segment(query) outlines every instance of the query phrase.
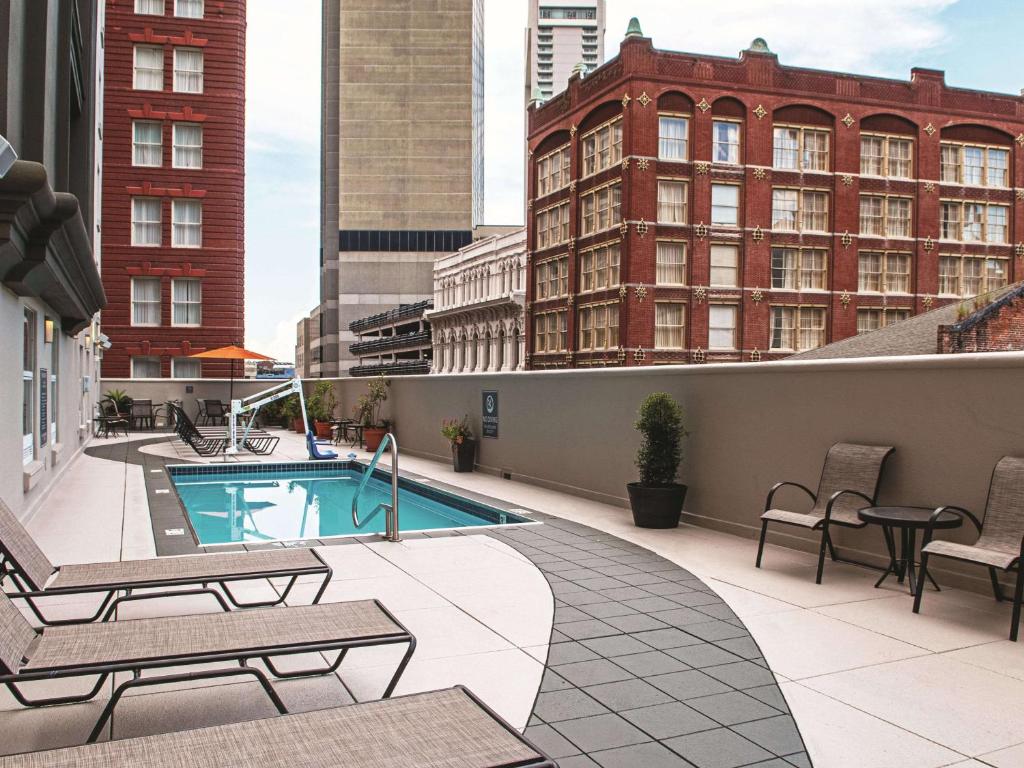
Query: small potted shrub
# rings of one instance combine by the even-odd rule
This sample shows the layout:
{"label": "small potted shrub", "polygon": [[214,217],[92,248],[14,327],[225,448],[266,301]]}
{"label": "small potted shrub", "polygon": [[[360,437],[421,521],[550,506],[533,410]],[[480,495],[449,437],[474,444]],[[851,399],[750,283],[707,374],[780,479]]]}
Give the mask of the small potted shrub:
{"label": "small potted shrub", "polygon": [[133,400],[124,390],[116,389],[111,389],[104,394],[105,398],[113,402],[119,415],[127,415],[130,411]]}
{"label": "small potted shrub", "polygon": [[453,467],[455,472],[472,472],[475,464],[475,458],[476,442],[473,438],[467,415],[461,420],[446,420],[442,422],[441,434],[449,440],[453,459]]}
{"label": "small potted shrub", "polygon": [[327,381],[321,381],[316,384],[314,392],[307,402],[308,415],[313,424],[316,437],[322,439],[328,439],[332,437],[332,426],[330,421],[333,417],[337,404],[332,384]]}
{"label": "small potted shrub", "polygon": [[363,432],[364,443],[367,451],[376,451],[388,428],[381,419],[381,409],[388,396],[387,388],[389,384],[382,375],[368,382],[368,390],[366,394],[360,396],[359,403],[356,408],[360,415],[360,421],[364,425]]}
{"label": "small potted shrub", "polygon": [[688,486],[675,482],[682,456],[681,440],[685,433],[682,410],[673,398],[665,393],[653,393],[643,401],[635,427],[642,435],[642,443],[636,457],[636,463],[640,473],[640,482],[627,483],[627,488],[635,524],[639,527],[652,528],[673,528],[678,525]]}
{"label": "small potted shrub", "polygon": [[297,395],[292,395],[283,400],[282,412],[285,418],[286,427],[290,427],[294,431],[302,435],[305,431],[299,399]]}

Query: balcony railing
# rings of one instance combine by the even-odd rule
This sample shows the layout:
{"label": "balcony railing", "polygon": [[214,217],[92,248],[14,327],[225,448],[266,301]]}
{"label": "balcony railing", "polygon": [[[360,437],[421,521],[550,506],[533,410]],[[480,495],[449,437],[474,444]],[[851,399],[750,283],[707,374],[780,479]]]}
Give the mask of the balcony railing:
{"label": "balcony railing", "polygon": [[380,364],[355,366],[349,369],[349,375],[353,377],[362,377],[380,375],[412,375],[429,373],[431,361],[426,359],[406,360]]}
{"label": "balcony railing", "polygon": [[355,355],[384,351],[396,350],[425,345],[429,346],[431,339],[431,334],[429,330],[423,330],[410,333],[375,338],[355,343],[349,346],[350,352]]}
{"label": "balcony railing", "polygon": [[428,300],[409,304],[404,304],[395,309],[373,315],[349,323],[349,331],[358,332],[389,325],[404,319],[420,317],[424,311],[433,308],[433,302]]}

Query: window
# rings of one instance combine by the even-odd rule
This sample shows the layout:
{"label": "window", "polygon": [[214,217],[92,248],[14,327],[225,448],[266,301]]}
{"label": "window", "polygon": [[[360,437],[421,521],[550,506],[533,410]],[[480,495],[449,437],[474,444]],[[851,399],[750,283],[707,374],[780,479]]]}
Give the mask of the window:
{"label": "window", "polygon": [[204,14],[204,0],[175,0],[175,17],[202,19]]}
{"label": "window", "polygon": [[161,283],[160,278],[131,278],[131,325],[136,326],[142,326],[155,327],[161,325]]}
{"label": "window", "polygon": [[828,196],[826,192],[810,190],[773,189],[772,198],[772,229],[783,231],[815,231],[824,232],[828,231]]}
{"label": "window", "polygon": [[139,90],[162,91],[163,87],[164,52],[162,46],[136,45],[134,49],[133,89]]}
{"label": "window", "polygon": [[535,352],[564,352],[567,347],[567,310],[553,312],[539,313],[534,316],[535,336]]}
{"label": "window", "polygon": [[858,290],[862,292],[893,293],[910,293],[910,274],[911,258],[910,254],[885,252],[866,251],[858,254]]}
{"label": "window", "polygon": [[942,201],[940,205],[940,239],[973,242],[1008,243],[1008,229],[1009,207],[1002,205],[991,205],[979,202],[959,201]]}
{"label": "window", "polygon": [[542,262],[536,265],[535,272],[535,293],[538,300],[568,295],[568,256],[563,256],[558,258]]}
{"label": "window", "polygon": [[202,288],[201,281],[197,279],[173,279],[172,284],[172,326],[200,326],[202,322]]}
{"label": "window", "polygon": [[821,249],[804,249],[780,247],[773,247],[772,252],[772,288],[790,290],[826,290],[827,253]]}
{"label": "window", "polygon": [[597,350],[616,349],[619,344],[619,304],[608,304],[584,306],[580,308],[578,315],[579,327],[579,350]]}
{"label": "window", "polygon": [[683,182],[659,180],[658,185],[658,210],[657,219],[658,223],[677,224],[686,224],[687,183]]}
{"label": "window", "polygon": [[713,140],[712,151],[712,161],[715,163],[740,164],[740,123],[714,120],[712,126],[712,136]]}
{"label": "window", "polygon": [[939,261],[939,293],[943,295],[970,297],[988,292],[1007,285],[1008,264],[1006,259],[1002,259],[953,255],[941,255]]}
{"label": "window", "polygon": [[728,287],[735,287],[739,286],[738,277],[738,270],[739,250],[738,246],[717,244],[712,244],[710,255],[710,282],[711,286]]}
{"label": "window", "polygon": [[538,249],[548,248],[568,240],[569,220],[569,203],[563,203],[540,212],[537,216],[537,245]]}
{"label": "window", "polygon": [[940,178],[942,182],[991,187],[1009,187],[1009,150],[1001,147],[981,146],[942,142],[940,149]]}
{"label": "window", "polygon": [[724,349],[731,350],[736,348],[736,330],[738,310],[735,305],[710,305],[709,310],[709,334],[708,341],[709,349]]}
{"label": "window", "polygon": [[804,351],[816,348],[822,345],[825,339],[825,309],[816,307],[772,307],[772,323],[770,348],[774,350],[795,351]]}
{"label": "window", "polygon": [[181,93],[191,93],[202,94],[204,87],[204,58],[202,50],[191,48],[174,48],[174,84],[173,91]]}
{"label": "window", "polygon": [[735,185],[717,184],[712,184],[711,190],[712,196],[712,213],[711,217],[713,225],[737,226],[739,215],[739,187]]}
{"label": "window", "polygon": [[685,275],[686,265],[686,244],[682,242],[668,241],[658,241],[656,245],[656,282],[660,285],[683,285],[686,281]]}
{"label": "window", "polygon": [[621,221],[621,185],[617,181],[615,184],[603,187],[581,196],[582,222],[581,230],[583,235],[587,235],[619,225]]}
{"label": "window", "polygon": [[161,246],[161,200],[157,198],[144,198],[132,198],[132,216],[131,245],[136,246]]}
{"label": "window", "polygon": [[195,248],[202,247],[202,202],[195,200],[174,199],[172,203],[172,247]]}
{"label": "window", "polygon": [[567,186],[570,182],[570,146],[566,145],[544,156],[537,160],[537,196],[544,196]]}
{"label": "window", "polygon": [[912,228],[912,210],[910,198],[864,195],[860,196],[860,234],[887,237],[910,237]]}
{"label": "window", "polygon": [[608,168],[620,162],[622,158],[622,118],[617,118],[584,135],[581,140],[583,160],[583,175],[587,176]]}
{"label": "window", "polygon": [[193,358],[184,358],[178,357],[172,359],[171,370],[172,378],[186,378],[190,379],[201,378],[202,374],[201,367],[201,360]]}
{"label": "window", "polygon": [[659,115],[659,159],[674,161],[685,161],[688,157],[688,118],[679,116]]}
{"label": "window", "polygon": [[821,171],[827,171],[829,167],[829,132],[824,130],[790,126],[776,126],[773,130],[773,167],[779,169],[791,169]]}
{"label": "window", "polygon": [[154,15],[163,16],[165,12],[164,4],[164,0],[135,0],[134,7],[134,12],[139,15]]}
{"label": "window", "polygon": [[581,291],[598,290],[618,286],[620,278],[620,246],[617,242],[581,253]]}
{"label": "window", "polygon": [[133,356],[131,359],[131,374],[132,378],[161,378],[161,362],[159,357],[153,356]]}
{"label": "window", "polygon": [[910,318],[910,310],[902,309],[859,309],[857,313],[857,334],[865,333]]}
{"label": "window", "polygon": [[655,347],[659,349],[684,349],[685,311],[685,304],[672,302],[657,302],[655,306],[656,311],[655,318]]}
{"label": "window", "polygon": [[885,176],[897,178],[912,178],[912,140],[893,136],[866,134],[861,135],[861,156],[860,171],[862,175],[877,176]]}
{"label": "window", "polygon": [[174,168],[193,169],[202,169],[203,130],[201,125],[189,123],[174,123],[173,128],[173,158],[172,163]]}
{"label": "window", "polygon": [[23,440],[22,447],[24,465],[32,462],[35,457],[35,374],[37,358],[38,316],[33,310],[25,308],[23,319],[23,346],[22,401],[23,423],[22,430]]}
{"label": "window", "polygon": [[144,121],[133,121],[133,166],[146,167],[160,167],[162,163],[162,126],[160,122]]}

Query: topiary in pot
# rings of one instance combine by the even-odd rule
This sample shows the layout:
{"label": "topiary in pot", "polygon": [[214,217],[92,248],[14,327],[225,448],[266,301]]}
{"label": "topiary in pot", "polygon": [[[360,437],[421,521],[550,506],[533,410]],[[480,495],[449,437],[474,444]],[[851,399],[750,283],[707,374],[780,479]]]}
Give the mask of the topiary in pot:
{"label": "topiary in pot", "polygon": [[641,406],[635,428],[642,433],[642,441],[636,457],[636,463],[640,473],[640,481],[626,484],[635,523],[638,527],[657,528],[673,528],[678,525],[688,486],[675,482],[682,456],[681,441],[685,434],[682,409],[671,396],[665,393],[653,393],[646,398]]}

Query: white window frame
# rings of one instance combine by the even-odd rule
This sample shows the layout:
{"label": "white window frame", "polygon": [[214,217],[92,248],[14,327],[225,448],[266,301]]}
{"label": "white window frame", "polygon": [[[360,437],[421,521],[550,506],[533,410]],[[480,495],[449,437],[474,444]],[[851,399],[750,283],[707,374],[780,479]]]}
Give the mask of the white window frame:
{"label": "white window frame", "polygon": [[[205,14],[205,4],[204,0],[174,0],[174,16],[180,18],[203,19]],[[199,4],[199,13],[182,13],[182,6],[187,3]]]}
{"label": "white window frame", "polygon": [[[590,190],[580,196],[581,224],[581,236],[587,236],[619,226],[621,222],[621,179],[616,179],[608,183]],[[566,227],[566,240],[568,240],[568,227]]]}
{"label": "white window frame", "polygon": [[[773,187],[772,192],[772,230],[783,232],[808,232],[827,233],[829,229],[829,221],[831,212],[830,197],[827,190],[813,188]],[[795,196],[796,207],[792,211],[778,207],[776,203],[779,192]],[[823,212],[809,209],[808,200],[809,195],[822,196],[826,205]],[[778,212],[792,213],[794,227],[784,226],[786,222],[784,218],[778,215]],[[823,216],[823,221],[820,228],[808,224],[811,216]]]}
{"label": "white window frame", "polygon": [[[940,239],[961,242],[1003,244],[1009,244],[1009,230],[1012,217],[1012,206],[979,200],[947,199],[940,199]],[[967,239],[964,236],[968,226],[967,218],[968,206],[981,208],[982,216],[980,223],[980,237]],[[990,224],[990,213],[993,208],[1004,210],[1005,214],[1000,228],[1003,234],[1003,238],[999,240],[991,239],[992,231]],[[955,223],[956,237],[947,237],[949,224],[952,220],[945,217],[947,206],[953,206],[958,213],[958,218]]]}
{"label": "white window frame", "polygon": [[[132,277],[130,283],[130,326],[135,327],[160,327],[162,323],[162,286],[160,277]],[[155,305],[157,321],[152,323],[136,322],[136,307],[144,304],[148,306]],[[143,301],[137,298],[136,286],[144,283],[157,285],[156,300]]]}
{"label": "white window frame", "polygon": [[[908,319],[912,316],[911,310],[904,308],[872,307],[862,307],[857,310],[857,335],[880,329],[901,321]],[[872,317],[877,315],[878,321],[877,326],[869,328],[862,327],[861,319],[864,317]]]}
{"label": "white window frame", "polygon": [[[737,348],[737,339],[739,320],[739,308],[737,304],[710,304],[708,318],[708,350],[735,351]],[[725,331],[730,330],[732,335],[731,346],[722,346],[712,343],[712,337],[715,330]],[[715,325],[713,319],[717,310],[727,309],[730,310],[732,321],[732,326]]]}
{"label": "white window frame", "polygon": [[[742,199],[741,201],[742,193],[741,185],[734,183],[711,183],[711,225],[717,227],[739,227],[741,219]],[[715,189],[733,188],[736,193],[735,220],[731,223],[716,221],[715,216],[715,209],[728,207],[720,204],[716,206],[714,198]]]}
{"label": "white window frame", "polygon": [[[659,239],[656,243],[656,285],[685,286],[687,283],[686,277],[687,263],[687,242],[683,240]],[[683,258],[679,261],[667,261],[662,259],[663,245],[666,250],[671,247],[680,251]],[[678,273],[682,277],[680,281],[662,279],[663,269],[666,274],[670,271]]]}
{"label": "white window frame", "polygon": [[[155,197],[137,196],[130,199],[131,233],[131,246],[136,247],[160,247],[162,243],[162,219],[163,203],[161,198]],[[154,220],[137,218],[136,203],[157,202],[158,217]],[[142,242],[138,236],[136,226],[149,228],[153,224],[157,225],[158,236],[155,242],[151,241]]]}
{"label": "white window frame", "polygon": [[[711,242],[709,253],[709,283],[710,287],[733,288],[740,288],[741,262],[740,246],[733,243]],[[726,250],[735,256],[734,262],[731,264],[715,263],[716,254],[720,254]],[[720,282],[715,279],[716,270],[720,272],[729,270],[734,276],[732,282]]]}
{"label": "white window frame", "polygon": [[[771,287],[775,290],[795,292],[820,292],[828,290],[828,262],[829,254],[826,248],[802,247],[791,245],[776,245],[771,248],[770,258],[771,280]],[[783,279],[781,285],[776,284],[776,262],[776,254],[782,252],[791,252],[796,255],[792,267],[786,266],[781,267]],[[808,257],[820,255],[822,262],[822,269],[818,270],[805,266]],[[806,275],[820,275],[820,286],[804,286]],[[786,285],[788,276],[792,276],[792,285]]]}
{"label": "white window frame", "polygon": [[[904,239],[913,238],[914,226],[914,214],[913,197],[905,195],[890,195],[870,193],[860,194],[859,205],[859,234],[864,237],[893,238],[899,238]],[[864,203],[869,200],[881,200],[880,217],[881,232],[871,232],[865,231]],[[890,202],[908,202],[907,230],[905,234],[893,234],[892,230],[895,222],[902,220],[891,216]]]}
{"label": "white window frame", "polygon": [[[203,206],[201,200],[178,198],[172,200],[172,248],[202,248],[203,236]],[[179,209],[184,209],[195,205],[199,212],[199,223],[193,222],[179,221],[177,215]],[[198,243],[190,243],[182,240],[182,235],[187,231],[198,230]]]}
{"label": "white window frame", "polygon": [[[198,170],[203,168],[203,155],[204,133],[202,123],[175,122],[172,127],[172,167],[177,169],[194,170]],[[199,141],[198,145],[187,145],[179,143],[179,128],[198,128],[199,136]],[[199,160],[198,165],[187,165],[179,163],[178,158],[178,153],[180,147],[183,152],[197,152]]]}
{"label": "white window frame", "polygon": [[[949,141],[945,140],[940,143],[940,179],[942,183],[978,187],[998,188],[1005,189],[1010,187],[1011,176],[1013,163],[1013,154],[1011,147],[970,142]],[[980,150],[982,154],[981,177],[980,184],[966,180],[965,167],[965,152],[969,149]],[[991,184],[991,155],[993,151],[1006,154],[1007,161],[1003,169],[1003,178],[1001,183]],[[954,150],[956,154],[956,163],[948,163],[943,161],[943,155],[946,149]],[[947,171],[951,166],[954,170],[953,177],[948,177]]]}
{"label": "white window frame", "polygon": [[[657,220],[658,224],[685,225],[688,220],[688,181],[683,179],[667,178],[659,178],[657,193]],[[665,201],[662,197],[663,188],[668,189],[681,188],[682,193],[679,201]]]}
{"label": "white window frame", "polygon": [[[200,327],[202,324],[202,315],[203,303],[202,294],[203,290],[202,281],[197,278],[173,278],[171,286],[171,325],[177,327]],[[186,283],[198,285],[199,295],[198,299],[193,301],[179,300],[177,296],[177,290],[178,286]],[[197,322],[188,322],[184,323],[176,321],[176,310],[180,305],[185,306],[187,314],[189,308],[197,307],[198,314],[198,318]]]}
{"label": "white window frame", "polygon": [[[914,178],[914,155],[915,143],[913,137],[896,134],[891,134],[872,132],[862,132],[860,150],[860,175],[881,178],[891,178],[910,179]],[[880,157],[880,173],[874,173],[869,169],[865,169],[864,143],[865,139],[881,141],[882,153]],[[893,172],[893,163],[903,162],[903,158],[893,157],[891,144],[895,142],[905,143],[909,144],[909,155],[906,161],[908,165],[908,173],[905,175]]]}
{"label": "white window frame", "polygon": [[[772,305],[771,310],[771,317],[769,347],[770,351],[801,352],[818,348],[826,343],[827,327],[827,311],[825,307],[816,306]],[[787,313],[792,313],[793,326],[782,326],[777,345],[777,331],[779,327],[776,322],[778,317],[785,317]],[[820,326],[804,328],[802,322],[805,316],[813,314],[816,318],[820,315]],[[815,332],[817,343],[811,344],[805,343],[804,333]],[[785,336],[792,333],[792,343],[787,346]]]}
{"label": "white window frame", "polygon": [[[203,94],[205,89],[205,55],[202,48],[188,47],[175,47],[173,54],[172,92],[179,93]],[[179,54],[186,53],[199,53],[200,68],[196,70],[186,70],[179,67]],[[179,88],[179,72],[183,77],[182,85],[187,84],[189,76],[197,76],[198,84],[198,90],[184,87]]]}
{"label": "white window frame", "polygon": [[[781,170],[792,170],[814,172],[828,172],[831,165],[831,131],[824,127],[779,123],[773,125],[773,168]],[[808,134],[822,134],[825,138],[824,161],[824,167],[813,167],[807,162],[808,158],[806,143]],[[778,147],[777,131],[796,131],[796,147],[792,150]],[[795,152],[794,165],[783,165],[779,164],[780,152]],[[816,157],[818,152],[814,150]]]}
{"label": "white window frame", "polygon": [[[580,306],[577,313],[578,327],[577,334],[580,351],[603,351],[619,348],[619,335],[620,307],[619,302],[601,302]],[[603,318],[603,324],[598,324],[598,317]],[[604,340],[599,344],[599,338]]]}
{"label": "white window frame", "polygon": [[[163,126],[160,121],[146,120],[132,120],[132,167],[162,167],[163,161]],[[159,134],[159,139],[156,143],[139,141],[139,129],[145,127],[157,127]],[[147,151],[152,151],[155,149],[159,159],[154,163],[140,162],[140,153],[145,155]]]}
{"label": "white window frame", "polygon": [[[155,92],[164,91],[164,72],[166,61],[166,56],[163,46],[155,45],[138,44],[133,46],[133,90]],[[139,53],[144,50],[149,51],[160,51],[161,63],[159,70],[160,78],[160,88],[142,88],[139,84],[139,75],[140,71],[139,62]],[[158,70],[154,68],[145,68],[143,71],[150,73],[154,73]]]}
{"label": "white window frame", "polygon": [[[604,290],[618,286],[620,281],[621,251],[620,245],[617,241],[599,245],[580,252],[580,293]],[[598,265],[603,256],[603,266]]]}
{"label": "white window frame", "polygon": [[[583,169],[582,178],[586,178],[616,165],[622,161],[623,124],[622,115],[617,116],[588,131],[580,137],[580,149]],[[602,140],[606,136],[607,145],[602,145]]]}
{"label": "white window frame", "polygon": [[[134,12],[137,15],[162,16],[166,15],[165,0],[134,0]],[[159,6],[159,11],[145,10],[148,5]]]}
{"label": "white window frame", "polygon": [[[682,350],[686,348],[686,320],[687,304],[682,301],[656,301],[655,306],[655,349],[672,350]],[[680,312],[680,323],[674,324],[659,323],[658,311],[663,307],[670,307]],[[665,343],[670,334],[673,338],[669,341],[679,343]]]}
{"label": "white window frame", "polygon": [[[132,356],[130,360],[131,374],[131,378],[136,379],[150,379],[163,378],[162,373],[162,362],[160,357],[156,355],[142,355],[138,356]],[[136,374],[136,364],[143,361],[149,363],[156,362],[157,368],[159,372],[157,376],[141,376]]]}
{"label": "white window frame", "polygon": [[[664,113],[659,113],[659,147],[658,154],[659,160],[670,162],[686,162],[689,158],[689,131],[691,115],[683,113]],[[662,129],[664,120],[679,121],[684,125],[683,138],[670,137],[663,134]],[[673,151],[666,151],[670,148],[674,148]],[[677,150],[681,149],[681,153]]]}
{"label": "white window frame", "polygon": [[[938,262],[939,276],[939,295],[966,298],[985,294],[1007,285],[1009,280],[1010,264],[1009,258],[998,258],[977,254],[953,253],[940,253]],[[942,291],[942,284],[945,278],[942,273],[943,260],[953,260],[957,266],[956,273],[953,277],[956,281],[956,292]],[[981,274],[977,278],[973,276],[965,277],[965,262],[981,262]],[[964,287],[967,279],[977,279],[980,284],[980,290],[968,292]],[[1001,279],[994,278],[990,273],[990,266],[993,263],[1001,265],[1002,275]]]}
{"label": "white window frame", "polygon": [[[189,357],[173,357],[171,360],[171,378],[197,379],[202,377],[202,361],[198,359]],[[179,376],[178,366],[183,363],[196,366],[196,374],[185,376]]]}
{"label": "white window frame", "polygon": [[[908,295],[912,293],[913,263],[913,254],[906,251],[866,249],[858,251],[858,293]],[[863,268],[864,258],[872,256],[879,256],[879,269],[877,273],[879,286],[877,290],[865,286],[866,282],[864,278],[867,273]],[[892,257],[906,259],[907,272],[894,272],[891,268],[890,259]],[[905,277],[908,290],[890,290],[890,283],[897,276]]]}
{"label": "white window frame", "polygon": [[[740,165],[742,160],[742,121],[734,119],[714,118],[712,122],[712,142],[711,153],[712,163],[724,165]],[[732,127],[736,130],[736,142],[727,141],[723,142],[718,140],[716,127],[720,125]],[[719,147],[727,147],[727,159],[723,160],[718,159]]]}

